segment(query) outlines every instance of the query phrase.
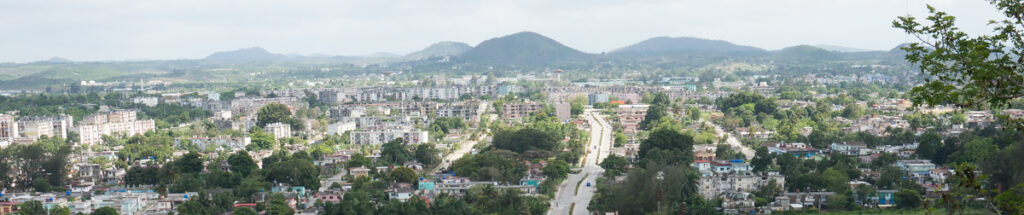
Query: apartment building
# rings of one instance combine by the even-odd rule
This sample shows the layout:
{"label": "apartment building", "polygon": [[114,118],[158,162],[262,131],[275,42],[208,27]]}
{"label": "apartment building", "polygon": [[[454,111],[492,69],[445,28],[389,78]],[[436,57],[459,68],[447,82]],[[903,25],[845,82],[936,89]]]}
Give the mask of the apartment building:
{"label": "apartment building", "polygon": [[516,119],[524,117],[539,111],[543,111],[544,105],[539,103],[513,103],[511,104],[504,104],[502,112],[502,118],[511,119]]}
{"label": "apartment building", "polygon": [[291,126],[288,124],[277,122],[278,123],[267,124],[265,128],[265,132],[266,132],[273,135],[276,139],[287,138],[291,137]]}
{"label": "apartment building", "polygon": [[350,133],[350,143],[353,144],[380,145],[391,141],[395,139],[401,138],[408,144],[414,144],[429,143],[429,137],[428,132],[416,129],[412,130],[385,130],[363,131],[355,131]]}
{"label": "apartment building", "polygon": [[100,143],[103,135],[125,135],[129,136],[139,134],[143,134],[146,132],[155,130],[155,120],[136,120],[136,111],[130,110],[115,110],[105,113],[99,113],[85,117],[82,124],[78,125],[74,130],[79,134],[81,144],[93,144]]}

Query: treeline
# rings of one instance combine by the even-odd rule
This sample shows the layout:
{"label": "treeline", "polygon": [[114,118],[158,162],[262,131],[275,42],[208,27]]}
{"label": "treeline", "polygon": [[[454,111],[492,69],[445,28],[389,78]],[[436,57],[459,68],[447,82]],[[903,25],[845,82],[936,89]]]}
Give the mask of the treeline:
{"label": "treeline", "polygon": [[648,138],[641,142],[641,147],[638,154],[636,166],[627,171],[625,180],[617,183],[612,177],[622,174],[629,162],[623,158],[615,156],[609,156],[600,165],[606,169],[606,177],[599,180],[597,186],[597,192],[587,210],[601,212],[617,212],[623,214],[720,214],[715,208],[720,204],[714,201],[706,201],[698,193],[698,172],[690,166],[693,161],[692,147],[693,143],[692,137],[669,128],[662,127],[654,129]]}
{"label": "treeline", "polygon": [[[319,169],[313,164],[312,159],[306,152],[301,151],[290,154],[282,151],[277,152],[261,161],[264,168],[261,169],[246,151],[239,151],[229,156],[213,159],[204,166],[204,161],[208,160],[197,153],[191,152],[161,166],[156,165],[157,160],[143,166],[135,166],[128,170],[124,180],[126,185],[130,186],[147,185],[154,186],[154,190],[162,194],[188,192],[202,192],[213,189],[228,189],[232,191],[210,195],[211,199],[205,199],[204,194],[195,199],[194,207],[186,206],[179,207],[179,212],[194,210],[205,211],[212,202],[240,202],[254,202],[254,194],[270,190],[273,182],[287,184],[294,186],[302,186],[309,190],[316,190],[320,188]],[[212,207],[220,210],[215,212],[220,214],[231,207]],[[221,170],[222,162],[227,164],[227,170]]]}
{"label": "treeline", "polygon": [[59,191],[65,190],[69,168],[68,158],[72,151],[70,142],[62,138],[44,138],[32,144],[24,145],[12,145],[0,151],[0,187],[7,189],[42,192]]}
{"label": "treeline", "polygon": [[435,214],[475,215],[480,214],[545,214],[550,206],[546,199],[536,197],[524,196],[518,189],[499,189],[489,185],[474,186],[467,191],[465,195],[459,197],[441,194],[433,198],[428,207],[426,202],[419,198],[414,197],[405,202],[396,200],[380,201],[374,201],[373,196],[367,193],[379,192],[385,188],[373,183],[358,179],[353,186],[353,190],[346,193],[344,198],[338,203],[325,203],[320,214],[325,215],[361,215],[384,214],[420,214],[424,215]]}

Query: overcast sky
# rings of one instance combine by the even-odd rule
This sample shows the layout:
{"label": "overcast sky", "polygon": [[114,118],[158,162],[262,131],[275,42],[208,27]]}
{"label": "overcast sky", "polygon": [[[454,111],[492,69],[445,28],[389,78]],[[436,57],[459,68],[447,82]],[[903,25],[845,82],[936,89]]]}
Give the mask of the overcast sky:
{"label": "overcast sky", "polygon": [[887,50],[911,39],[890,26],[895,17],[909,13],[920,17],[926,14],[925,3],[957,16],[962,28],[975,34],[991,32],[986,20],[1002,17],[986,0],[749,0],[585,0],[575,1],[525,0],[456,0],[452,1],[392,0],[342,1],[332,0],[307,0],[285,1],[248,0],[231,1],[209,0],[122,1],[104,0],[62,1],[30,0],[0,0],[0,62],[27,62],[59,57],[80,61],[202,58],[214,52],[258,46],[277,53],[349,55],[362,55],[380,52],[403,54],[418,50],[438,41],[457,41],[475,45],[486,39],[523,31],[535,31],[584,52],[600,53],[658,36],[688,36],[722,40],[774,50],[799,44],[828,44],[867,49]]}

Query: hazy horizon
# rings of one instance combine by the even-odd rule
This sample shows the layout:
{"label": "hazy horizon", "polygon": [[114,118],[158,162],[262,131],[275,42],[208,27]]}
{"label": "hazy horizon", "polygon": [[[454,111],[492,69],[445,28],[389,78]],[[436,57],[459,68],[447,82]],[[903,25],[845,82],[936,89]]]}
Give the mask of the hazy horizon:
{"label": "hazy horizon", "polygon": [[742,1],[582,1],[562,2],[528,1],[448,1],[441,3],[414,1],[380,2],[337,2],[323,0],[298,3],[270,1],[177,1],[170,2],[60,1],[43,2],[17,1],[0,3],[0,47],[0,62],[30,62],[59,57],[77,61],[197,59],[215,52],[257,47],[276,53],[309,55],[316,54],[357,56],[383,52],[405,55],[441,41],[463,42],[473,46],[484,40],[524,31],[532,31],[552,38],[570,47],[589,53],[606,52],[654,37],[692,37],[719,40],[771,50],[803,44],[826,44],[860,49],[887,50],[901,43],[915,41],[890,25],[897,16],[909,14],[923,18],[926,14],[925,3],[958,17],[958,23],[965,31],[977,34],[991,32],[986,20],[1002,17],[986,0],[964,1],[878,0],[856,1],[830,0]]}

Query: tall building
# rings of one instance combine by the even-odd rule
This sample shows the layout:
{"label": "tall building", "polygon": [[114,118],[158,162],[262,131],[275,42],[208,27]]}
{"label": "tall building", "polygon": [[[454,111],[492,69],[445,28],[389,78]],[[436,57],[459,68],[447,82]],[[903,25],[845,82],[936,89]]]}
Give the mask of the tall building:
{"label": "tall building", "polygon": [[18,126],[14,119],[13,115],[0,114],[0,143],[5,141],[10,142],[19,135],[19,131]]}
{"label": "tall building", "polygon": [[560,122],[565,122],[571,119],[571,104],[567,103],[558,103],[556,104],[555,105],[555,110],[556,116]]}
{"label": "tall building", "polygon": [[287,138],[291,137],[291,126],[288,124],[277,122],[278,123],[274,123],[266,125],[265,130],[268,133],[274,135],[275,139]]}

